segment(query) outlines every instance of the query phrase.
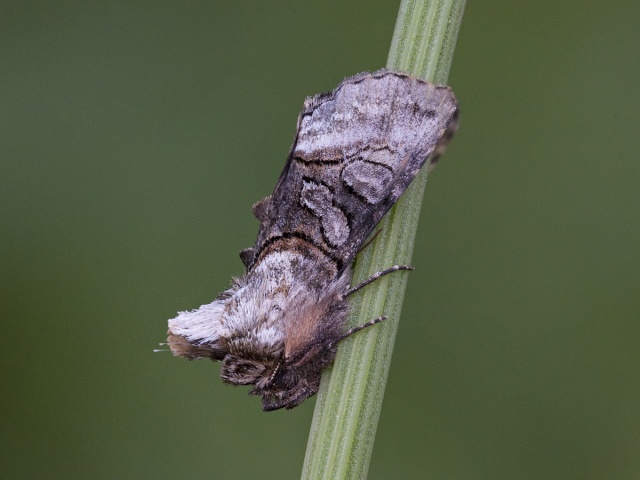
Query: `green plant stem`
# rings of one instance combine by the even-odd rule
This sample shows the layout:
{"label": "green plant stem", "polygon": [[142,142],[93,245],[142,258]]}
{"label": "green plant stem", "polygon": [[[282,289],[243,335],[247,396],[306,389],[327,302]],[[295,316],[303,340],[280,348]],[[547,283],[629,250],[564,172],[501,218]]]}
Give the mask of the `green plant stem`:
{"label": "green plant stem", "polygon": [[[302,475],[302,480],[333,479],[355,479],[366,478],[392,353],[408,274],[399,272],[381,278],[355,295],[351,302],[350,325],[360,325],[385,313],[390,319],[363,331],[341,342],[334,367],[324,372],[314,414]],[[400,7],[386,68],[405,71],[439,84],[446,82],[466,0],[403,0]],[[381,231],[373,243],[358,256],[354,275],[355,284],[392,265],[410,263],[428,169],[424,167],[396,205],[379,225]]]}

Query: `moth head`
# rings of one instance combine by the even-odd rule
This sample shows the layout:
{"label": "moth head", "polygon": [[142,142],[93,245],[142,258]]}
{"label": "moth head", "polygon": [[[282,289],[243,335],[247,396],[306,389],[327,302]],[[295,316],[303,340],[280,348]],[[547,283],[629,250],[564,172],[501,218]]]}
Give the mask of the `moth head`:
{"label": "moth head", "polygon": [[[231,352],[226,355],[222,361],[220,373],[223,382],[233,385],[254,385],[249,394],[261,396],[263,410],[268,411],[284,408],[291,409],[318,391],[322,370],[334,361],[336,350],[336,343],[317,342],[287,358],[282,347],[270,349],[247,338],[235,339],[230,344]],[[242,343],[239,349],[237,343]]]}
{"label": "moth head", "polygon": [[342,294],[347,288],[350,278],[349,272],[336,282],[330,284],[319,297],[307,296],[297,299],[285,313],[284,322],[287,327],[282,357],[275,367],[266,383],[257,383],[250,393],[262,396],[262,409],[268,411],[284,408],[291,409],[318,392],[322,370],[334,362],[338,343],[343,337],[342,331],[348,310],[348,306]]}
{"label": "moth head", "polygon": [[278,336],[268,328],[262,330],[252,331],[242,336],[237,336],[228,340],[229,352],[222,361],[220,372],[223,382],[232,385],[264,385],[272,375],[282,356],[282,343],[275,340]]}
{"label": "moth head", "polygon": [[292,409],[308,398],[316,394],[319,388],[322,370],[334,361],[336,350],[335,345],[315,345],[303,354],[296,357],[283,359],[272,369],[268,378],[262,377],[261,381],[256,382],[254,387],[249,393],[253,395],[258,395],[262,397],[262,407],[264,411],[270,411],[282,408]]}

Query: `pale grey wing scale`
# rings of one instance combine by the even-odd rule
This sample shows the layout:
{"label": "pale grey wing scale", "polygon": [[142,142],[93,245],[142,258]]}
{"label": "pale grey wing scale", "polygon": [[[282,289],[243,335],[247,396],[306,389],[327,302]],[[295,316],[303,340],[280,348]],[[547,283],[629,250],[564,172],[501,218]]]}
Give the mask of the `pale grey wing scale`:
{"label": "pale grey wing scale", "polygon": [[443,148],[442,138],[448,139],[444,132],[455,130],[457,103],[449,87],[436,86],[402,73],[381,70],[377,72],[360,74],[345,80],[334,91],[308,98],[299,117],[296,138],[287,162],[272,195],[254,205],[253,211],[262,223],[255,248],[242,259],[250,270],[266,246],[279,238],[298,237],[307,240],[333,259],[341,271],[351,263],[359,248],[384,215],[405,190],[436,146]]}

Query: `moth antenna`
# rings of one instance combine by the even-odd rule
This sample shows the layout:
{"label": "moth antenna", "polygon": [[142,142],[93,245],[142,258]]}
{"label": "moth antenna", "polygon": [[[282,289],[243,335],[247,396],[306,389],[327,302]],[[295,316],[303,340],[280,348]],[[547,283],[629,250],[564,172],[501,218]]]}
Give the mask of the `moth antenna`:
{"label": "moth antenna", "polygon": [[357,254],[358,254],[366,249],[377,237],[380,233],[381,233],[382,229],[378,229],[368,241],[366,242],[358,249]]}
{"label": "moth antenna", "polygon": [[337,343],[354,334],[366,328],[377,324],[388,319],[386,315],[381,316],[373,319],[363,324],[354,327],[348,330],[335,342],[333,344]]}
{"label": "moth antenna", "polygon": [[268,380],[267,384],[270,384],[273,380],[280,369],[282,365],[282,360],[280,360],[274,369]]}
{"label": "moth antenna", "polygon": [[346,298],[359,290],[375,281],[381,277],[387,274],[402,270],[411,271],[415,269],[408,265],[396,265],[385,270],[377,272],[369,278],[361,283],[347,290],[342,296],[343,299]]}

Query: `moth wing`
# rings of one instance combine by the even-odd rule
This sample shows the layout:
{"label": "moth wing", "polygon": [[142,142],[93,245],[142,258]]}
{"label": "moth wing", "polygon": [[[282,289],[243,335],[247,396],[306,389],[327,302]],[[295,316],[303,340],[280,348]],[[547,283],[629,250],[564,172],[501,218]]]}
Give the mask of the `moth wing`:
{"label": "moth wing", "polygon": [[434,149],[441,152],[457,125],[457,104],[451,88],[435,85],[403,73],[381,70],[373,73],[363,73],[346,79],[333,91],[308,98],[299,117],[296,137],[286,164],[268,203],[264,205],[260,215],[261,225],[256,245],[255,263],[264,247],[278,238],[297,237],[309,241],[335,261],[341,271],[351,263],[361,245],[385,214],[409,185]]}

